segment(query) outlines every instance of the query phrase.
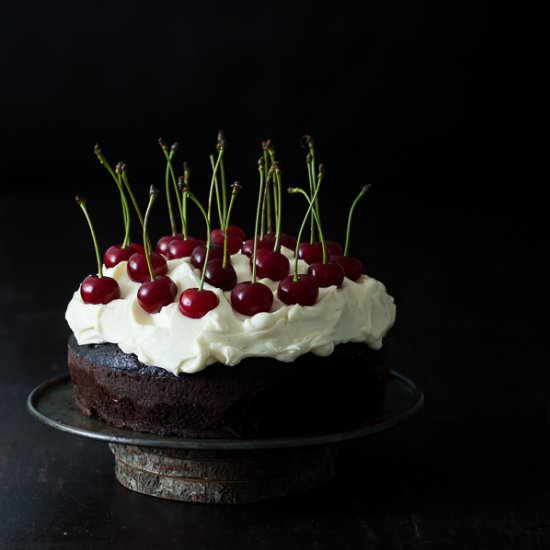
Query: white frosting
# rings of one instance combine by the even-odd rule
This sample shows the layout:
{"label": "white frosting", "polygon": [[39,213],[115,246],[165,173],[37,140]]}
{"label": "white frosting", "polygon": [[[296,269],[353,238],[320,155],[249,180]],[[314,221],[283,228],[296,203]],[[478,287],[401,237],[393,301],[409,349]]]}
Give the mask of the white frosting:
{"label": "white frosting", "polygon": [[[156,314],[149,314],[142,310],[137,301],[137,291],[140,285],[130,280],[126,271],[126,262],[122,262],[113,268],[104,268],[104,274],[117,280],[120,287],[120,298],[105,305],[84,304],[77,289],[66,310],[66,319],[80,345],[107,342],[116,343],[124,353],[134,353],[142,363],[160,367],[175,374],[196,372],[217,361],[229,365],[237,365],[243,358],[255,356],[270,357],[289,363],[309,351],[322,357],[331,354],[336,344],[351,342],[363,342],[372,348],[380,349],[383,337],[395,321],[395,303],[381,282],[363,275],[356,283],[346,278],[341,288],[332,287],[319,289],[318,302],[312,306],[284,305],[277,297],[277,283],[267,279],[259,280],[274,291],[274,300],[271,312],[245,317],[232,309],[229,293],[205,284],[205,288],[212,290],[218,295],[220,304],[200,319],[187,318],[179,312],[177,300]],[[183,289],[199,286],[200,272],[186,259],[168,260],[169,276],[178,285],[178,297]],[[249,258],[239,253],[231,257],[239,282],[250,280]],[[307,265],[299,260],[299,273],[305,273]],[[287,256],[292,257],[292,250],[282,249]]]}

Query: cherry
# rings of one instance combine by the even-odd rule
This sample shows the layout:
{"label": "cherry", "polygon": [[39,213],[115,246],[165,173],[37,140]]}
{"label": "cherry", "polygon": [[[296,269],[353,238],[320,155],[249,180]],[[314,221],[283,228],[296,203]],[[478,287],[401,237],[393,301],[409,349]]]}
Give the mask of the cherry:
{"label": "cherry", "polygon": [[[245,240],[240,251],[245,255],[252,257],[254,248],[254,239]],[[259,238],[257,245],[258,250],[267,249],[272,249],[274,244],[274,240],[272,241],[266,239],[260,240]]]}
{"label": "cherry", "polygon": [[325,246],[327,250],[328,255],[341,255],[343,252],[342,246],[337,242],[335,241],[325,241]]}
{"label": "cherry", "polygon": [[173,235],[168,235],[160,238],[157,243],[156,248],[156,252],[163,255],[168,256],[168,252],[170,243],[174,240],[181,240],[185,237],[181,234],[177,234]]}
{"label": "cherry", "polygon": [[[279,252],[276,252],[270,249],[262,249],[257,251],[256,262],[256,272],[258,277],[263,278],[268,278],[274,281],[279,281],[288,275],[290,266],[288,258]],[[249,262],[252,264],[252,257]]]}
{"label": "cherry", "polygon": [[335,263],[341,265],[345,272],[345,276],[353,281],[357,281],[361,277],[362,273],[362,264],[360,260],[354,257],[347,256],[341,255],[330,255],[330,262]]}
{"label": "cherry", "polygon": [[233,267],[230,262],[226,262],[225,268],[223,265],[223,261],[222,257],[217,259],[209,260],[206,265],[205,280],[210,284],[225,291],[228,291],[234,288],[237,282],[237,275]]}
{"label": "cherry", "polygon": [[84,303],[93,304],[105,304],[120,297],[120,290],[117,281],[112,278],[103,276],[99,248],[92,222],[86,207],[86,200],[76,195],[75,200],[83,212],[88,224],[92,238],[98,271],[98,275],[91,275],[85,278],[80,287],[80,294]]}
{"label": "cherry", "polygon": [[234,309],[244,315],[252,316],[261,312],[269,312],[273,302],[273,294],[270,288],[261,283],[249,281],[235,285],[231,293],[231,302]]}
{"label": "cherry", "polygon": [[[229,235],[233,235],[241,239],[243,242],[245,238],[245,233],[243,229],[238,226],[232,225],[227,226],[227,232]],[[223,229],[220,228],[212,230],[211,235],[212,237],[221,236],[223,237]]]}
{"label": "cherry", "polygon": [[291,274],[280,281],[277,292],[280,300],[287,305],[298,304],[302,306],[310,306],[315,304],[319,293],[318,286],[314,279],[308,275],[298,275],[296,281]]}
{"label": "cherry", "polygon": [[90,275],[83,280],[80,289],[80,294],[84,303],[91,304],[106,304],[120,297],[120,290],[117,281],[110,277],[104,276]]}
{"label": "cherry", "polygon": [[296,247],[297,241],[295,237],[289,234],[283,233],[281,233],[280,240],[281,245],[294,251]]}
{"label": "cherry", "polygon": [[143,253],[143,247],[139,244],[135,243],[131,243],[127,247],[123,247],[122,244],[113,245],[108,248],[105,253],[103,258],[103,262],[106,267],[114,267],[119,263],[123,261],[127,261],[131,255],[137,252]]}
{"label": "cherry", "polygon": [[217,307],[219,300],[216,294],[209,290],[200,290],[197,288],[190,288],[183,291],[179,300],[179,309],[182,314],[188,317],[196,319],[202,317],[207,313]]}
{"label": "cherry", "polygon": [[[237,253],[242,248],[243,242],[241,238],[235,235],[228,233],[227,236],[227,246],[229,254],[233,254]],[[213,244],[219,244],[223,246],[224,242],[224,237],[223,233],[212,236],[211,240]]]}
{"label": "cherry", "polygon": [[177,285],[168,277],[163,275],[159,275],[152,280],[148,280],[142,283],[137,292],[137,298],[139,303],[142,308],[149,313],[157,313],[165,306],[173,302],[177,293]]}
{"label": "cherry", "polygon": [[188,237],[187,239],[179,238],[174,239],[170,242],[167,254],[168,259],[175,259],[187,257],[191,256],[194,250],[197,246],[204,245],[204,242],[200,239],[192,237]]}
{"label": "cherry", "polygon": [[[207,250],[205,245],[198,245],[193,251],[191,255],[191,261],[192,265],[198,269],[202,269],[206,256]],[[209,258],[209,260],[216,259],[223,259],[223,245],[217,244],[211,244]]]}
{"label": "cherry", "polygon": [[303,260],[310,264],[321,262],[323,259],[323,251],[322,246],[320,242],[310,243],[306,242],[302,242],[299,246],[298,251],[298,257]]}
{"label": "cherry", "polygon": [[[127,272],[131,280],[142,283],[146,281],[149,277],[146,255],[142,253],[135,253],[128,259]],[[165,258],[159,254],[152,252],[150,255],[150,259],[153,271],[155,276],[164,275],[167,273],[168,269]]]}
{"label": "cherry", "polygon": [[333,285],[340,287],[344,279],[345,274],[344,269],[339,263],[314,263],[308,267],[308,275],[312,277],[320,288],[325,288]]}
{"label": "cherry", "polygon": [[[297,243],[296,238],[292,235],[282,232],[280,236],[280,243],[281,245],[294,251]],[[276,239],[275,233],[271,232],[267,232],[264,238],[267,241],[271,241],[274,246],[275,243],[275,237]]]}

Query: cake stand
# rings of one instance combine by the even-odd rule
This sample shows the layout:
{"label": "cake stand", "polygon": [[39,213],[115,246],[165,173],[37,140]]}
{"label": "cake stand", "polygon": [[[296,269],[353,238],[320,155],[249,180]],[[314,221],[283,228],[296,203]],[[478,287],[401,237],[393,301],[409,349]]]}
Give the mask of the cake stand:
{"label": "cake stand", "polygon": [[76,435],[107,442],[115,458],[115,474],[118,481],[128,489],[156,497],[181,501],[209,503],[247,503],[290,494],[313,488],[334,478],[336,446],[339,442],[369,435],[385,430],[402,422],[420,409],[423,402],[423,394],[411,380],[392,370],[384,396],[376,412],[365,413],[363,417],[328,433],[302,434],[284,437],[245,439],[197,439],[160,436],[116,428],[82,414],[74,405],[73,388],[68,376],[57,377],[41,384],[30,393],[27,402],[28,411],[39,420],[56,429]]}

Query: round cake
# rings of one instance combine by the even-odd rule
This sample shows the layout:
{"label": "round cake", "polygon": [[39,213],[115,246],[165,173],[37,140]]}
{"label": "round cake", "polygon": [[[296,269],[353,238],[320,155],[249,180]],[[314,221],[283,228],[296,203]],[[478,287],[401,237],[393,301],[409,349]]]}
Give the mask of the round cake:
{"label": "round cake", "polygon": [[[135,295],[140,285],[128,277],[125,261],[115,267],[103,270],[120,285],[120,298],[105,304],[86,304],[76,290],[65,315],[73,333],[69,341],[68,363],[77,405],[84,414],[93,415],[112,425],[165,435],[192,437],[248,437],[277,435],[330,429],[375,404],[384,387],[388,368],[380,350],[382,339],[394,322],[396,306],[381,283],[364,275],[356,282],[346,278],[341,287],[320,288],[318,302],[312,306],[285,305],[275,297],[271,312],[248,317],[235,312],[231,307],[229,293],[206,284],[220,299],[219,306],[199,320],[182,316],[175,301],[153,316],[141,311]],[[169,275],[180,289],[197,286],[200,273],[187,258],[168,261]],[[238,252],[230,257],[239,282],[250,278],[249,258]],[[276,291],[277,282],[262,278],[262,283]],[[308,265],[300,259],[299,268],[303,273]],[[291,258],[293,251],[282,249]]]}
{"label": "round cake", "polygon": [[[206,209],[189,187],[190,165],[183,163],[183,175],[177,179],[172,159],[179,146],[158,140],[166,160],[164,191],[172,233],[159,239],[153,252],[148,230],[151,209],[159,193],[152,185],[146,210],[142,212],[129,183],[125,162],[112,167],[97,144],[94,153],[118,186],[125,232],[121,244],[109,246],[101,260],[98,242],[85,198],[75,197],[91,230],[98,272],[85,278],[67,306],[66,319],[72,331],[68,348],[68,365],[78,409],[114,426],[169,436],[205,438],[263,437],[318,432],[341,428],[378,404],[387,380],[388,366],[380,352],[383,338],[395,321],[395,304],[382,283],[362,273],[362,262],[349,255],[350,232],[353,210],[371,186],[362,186],[350,206],[344,246],[324,239],[318,196],[324,176],[323,164],[317,165],[313,138],[304,135],[309,192],[296,186],[287,190],[306,199],[304,217],[296,237],[282,232],[283,193],[281,170],[271,140],[264,141],[257,165],[259,180],[253,238],[246,240],[243,229],[229,223],[240,185],[236,182],[227,187],[224,164],[225,138],[219,131],[215,155],[210,156],[212,172]],[[203,216],[205,240],[190,235],[189,203]],[[131,241],[131,215],[134,210],[142,230],[141,245]],[[217,211],[220,228],[211,227]],[[181,234],[175,227],[179,215]]]}

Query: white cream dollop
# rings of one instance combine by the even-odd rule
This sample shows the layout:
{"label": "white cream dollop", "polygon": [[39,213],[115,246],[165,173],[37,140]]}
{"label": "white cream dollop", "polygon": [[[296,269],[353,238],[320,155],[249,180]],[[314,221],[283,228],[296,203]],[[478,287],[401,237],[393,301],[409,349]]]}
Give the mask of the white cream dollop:
{"label": "white cream dollop", "polygon": [[[163,308],[156,314],[149,314],[142,310],[137,301],[137,291],[140,285],[128,278],[125,261],[113,268],[104,268],[104,274],[117,280],[121,294],[120,298],[105,305],[86,304],[82,301],[79,290],[75,292],[66,310],[66,319],[79,345],[98,343],[116,343],[123,352],[135,354],[143,364],[157,366],[175,374],[198,372],[216,361],[233,366],[249,356],[270,357],[288,363],[309,351],[322,357],[331,354],[335,345],[350,342],[363,342],[372,348],[380,349],[383,337],[395,321],[395,304],[382,283],[364,275],[355,283],[346,277],[341,288],[332,287],[319,289],[319,299],[313,306],[285,305],[277,297],[277,283],[267,279],[259,280],[274,291],[274,300],[271,312],[245,317],[232,309],[229,293],[205,284],[205,288],[217,293],[220,304],[200,319],[189,319],[179,312],[177,301]],[[184,289],[199,286],[200,272],[186,259],[168,260],[169,276],[178,285],[178,296]],[[239,253],[231,257],[239,282],[250,280],[249,258]],[[299,260],[299,273],[305,273],[307,265]],[[287,256],[292,257],[291,250],[282,249]]]}

